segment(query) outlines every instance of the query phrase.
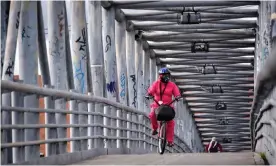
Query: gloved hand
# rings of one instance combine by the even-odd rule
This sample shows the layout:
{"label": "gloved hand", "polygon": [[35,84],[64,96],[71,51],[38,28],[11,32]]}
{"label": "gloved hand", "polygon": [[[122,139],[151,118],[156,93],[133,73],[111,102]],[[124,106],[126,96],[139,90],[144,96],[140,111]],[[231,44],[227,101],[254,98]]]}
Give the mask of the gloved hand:
{"label": "gloved hand", "polygon": [[154,97],[152,95],[148,94],[148,95],[144,97],[148,100]]}
{"label": "gloved hand", "polygon": [[183,97],[181,96],[177,96],[175,99],[177,102]]}

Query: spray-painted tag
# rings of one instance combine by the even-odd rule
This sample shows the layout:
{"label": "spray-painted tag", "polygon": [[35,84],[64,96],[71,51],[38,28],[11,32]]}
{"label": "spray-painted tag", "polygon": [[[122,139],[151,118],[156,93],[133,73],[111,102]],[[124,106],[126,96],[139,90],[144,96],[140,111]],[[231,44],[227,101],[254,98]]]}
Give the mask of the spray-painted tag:
{"label": "spray-painted tag", "polygon": [[158,101],[158,102],[160,105],[163,104],[163,101]]}

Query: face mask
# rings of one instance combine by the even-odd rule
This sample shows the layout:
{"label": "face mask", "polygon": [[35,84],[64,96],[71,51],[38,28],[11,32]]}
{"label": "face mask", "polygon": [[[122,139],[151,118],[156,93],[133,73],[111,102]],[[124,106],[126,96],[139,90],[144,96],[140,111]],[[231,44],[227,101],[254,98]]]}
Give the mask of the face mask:
{"label": "face mask", "polygon": [[165,83],[169,82],[170,78],[168,75],[165,75],[161,77],[161,81]]}

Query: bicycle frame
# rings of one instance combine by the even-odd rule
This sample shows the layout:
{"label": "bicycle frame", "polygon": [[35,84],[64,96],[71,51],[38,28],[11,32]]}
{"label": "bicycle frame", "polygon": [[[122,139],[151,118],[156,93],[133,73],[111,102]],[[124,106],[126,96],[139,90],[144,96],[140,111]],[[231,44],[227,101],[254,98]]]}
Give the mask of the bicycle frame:
{"label": "bicycle frame", "polygon": [[[160,154],[163,154],[165,152],[166,142],[167,142],[166,137],[167,121],[158,121],[159,125],[158,138],[158,150]],[[178,99],[183,98],[183,96],[179,97],[181,98],[176,98],[168,104],[158,104],[160,103],[156,100],[155,100],[153,96],[147,96],[150,100],[150,98],[154,100],[158,105],[158,106],[165,105],[169,106],[173,103]]]}

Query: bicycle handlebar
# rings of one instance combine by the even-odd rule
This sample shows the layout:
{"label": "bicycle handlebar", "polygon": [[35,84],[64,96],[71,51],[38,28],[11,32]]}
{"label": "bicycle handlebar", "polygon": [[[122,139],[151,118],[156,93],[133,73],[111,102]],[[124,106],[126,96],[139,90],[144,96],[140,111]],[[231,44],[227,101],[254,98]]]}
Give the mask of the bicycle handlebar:
{"label": "bicycle handlebar", "polygon": [[[144,97],[147,99],[153,99],[160,107],[160,105],[157,100],[154,100],[156,99],[152,96],[149,95]],[[176,98],[173,100],[168,104],[164,104],[164,105],[168,105],[169,106],[177,100],[183,98],[183,96],[179,96],[181,97]]]}

